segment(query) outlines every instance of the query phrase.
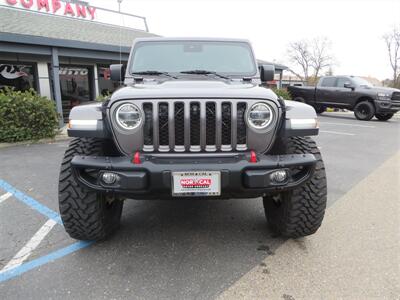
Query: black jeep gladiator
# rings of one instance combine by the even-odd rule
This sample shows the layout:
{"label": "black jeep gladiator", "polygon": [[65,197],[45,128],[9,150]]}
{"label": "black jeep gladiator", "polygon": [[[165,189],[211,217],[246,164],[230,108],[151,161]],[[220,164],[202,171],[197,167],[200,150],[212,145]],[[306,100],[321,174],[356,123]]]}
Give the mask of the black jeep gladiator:
{"label": "black jeep gladiator", "polygon": [[268,65],[258,66],[249,41],[229,39],[186,39],[147,38],[135,40],[126,69],[121,65],[111,65],[110,70],[112,79],[125,84],[103,103],[93,103],[74,107],[70,114],[68,134],[73,137],[63,159],[59,179],[59,207],[65,229],[72,238],[87,240],[103,239],[119,225],[124,199],[171,199],[182,197],[194,202],[195,198],[221,199],[262,197],[267,219],[273,230],[284,236],[299,237],[314,233],[320,226],[324,215],[327,197],[327,185],[324,165],[319,149],[309,136],[319,134],[315,110],[307,104],[280,99],[270,90],[260,86],[261,82],[274,79],[274,66]]}
{"label": "black jeep gladiator", "polygon": [[316,87],[307,87],[289,86],[288,90],[294,100],[309,104],[313,106],[317,113],[323,113],[327,107],[338,108],[342,108],[354,111],[355,117],[360,120],[370,120],[375,116],[378,120],[385,121],[389,120],[396,112],[400,110],[400,90],[396,89],[372,86],[369,82],[359,77],[349,76],[327,76],[320,79]]}

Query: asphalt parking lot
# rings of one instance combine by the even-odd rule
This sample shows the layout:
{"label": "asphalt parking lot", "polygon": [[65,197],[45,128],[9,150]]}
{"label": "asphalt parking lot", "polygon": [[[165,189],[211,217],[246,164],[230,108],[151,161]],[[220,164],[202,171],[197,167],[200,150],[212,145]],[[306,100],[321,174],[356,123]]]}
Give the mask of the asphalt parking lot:
{"label": "asphalt parking lot", "polygon": [[[293,248],[287,247],[287,241],[273,236],[267,227],[260,199],[247,199],[220,201],[199,200],[195,201],[146,201],[132,200],[126,201],[120,230],[107,241],[96,243],[78,242],[69,238],[63,229],[58,216],[57,187],[59,167],[67,142],[58,142],[51,144],[26,145],[0,149],[0,294],[2,299],[47,299],[51,298],[136,299],[206,299],[220,297],[255,268],[263,264],[267,257],[269,262],[282,264],[276,268],[284,268],[285,261],[281,257],[290,256]],[[397,154],[400,148],[400,118],[396,117],[388,122],[371,121],[363,122],[355,120],[352,114],[340,113],[326,113],[320,117],[320,135],[316,139],[321,149],[326,165],[328,180],[328,213],[351,195],[351,200],[358,197],[353,188],[372,174],[387,161]],[[264,268],[261,272],[272,282],[281,275]],[[387,173],[381,172],[380,179],[398,178],[399,173]],[[390,286],[393,295],[400,294],[399,286]],[[290,294],[279,294],[285,299],[296,299],[292,291]],[[354,288],[353,298],[361,298],[361,292]],[[335,216],[331,216],[329,226],[335,226]],[[226,298],[235,298],[236,293],[227,294]],[[309,237],[301,241],[307,244]],[[288,282],[295,280],[289,276]]]}

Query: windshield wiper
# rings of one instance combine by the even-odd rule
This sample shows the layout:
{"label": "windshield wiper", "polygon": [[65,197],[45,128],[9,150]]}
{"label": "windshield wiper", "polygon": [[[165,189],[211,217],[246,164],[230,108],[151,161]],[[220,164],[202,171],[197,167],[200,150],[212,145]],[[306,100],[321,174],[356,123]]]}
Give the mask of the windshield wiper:
{"label": "windshield wiper", "polygon": [[214,75],[221,78],[225,79],[229,79],[230,80],[231,78],[220,74],[214,71],[202,70],[189,70],[187,71],[182,71],[179,73],[186,74],[191,74],[208,75]]}
{"label": "windshield wiper", "polygon": [[172,75],[167,72],[164,72],[152,70],[150,70],[146,71],[134,72],[131,74],[136,75],[154,75],[156,76],[163,75],[171,78],[178,79],[178,77]]}

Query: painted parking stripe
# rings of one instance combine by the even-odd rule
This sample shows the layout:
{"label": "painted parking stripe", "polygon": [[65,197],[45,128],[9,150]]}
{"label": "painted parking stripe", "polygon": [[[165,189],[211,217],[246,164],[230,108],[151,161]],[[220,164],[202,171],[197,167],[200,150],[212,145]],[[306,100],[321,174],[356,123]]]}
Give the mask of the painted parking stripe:
{"label": "painted parking stripe", "polygon": [[[4,281],[8,280],[21,275],[31,270],[61,258],[79,250],[87,247],[93,244],[93,241],[80,241],[61,249],[52,252],[46,255],[33,260],[14,267],[6,270],[3,269],[0,273],[0,283]],[[0,178],[0,188],[6,191],[12,195],[17,199],[21,201],[33,209],[46,216],[53,222],[62,225],[62,222],[59,214],[20,191],[15,188]]]}
{"label": "painted parking stripe", "polygon": [[60,217],[59,214],[27,195],[20,191],[16,189],[8,183],[1,179],[0,180],[0,188],[11,194],[17,199],[21,201],[27,205],[31,208],[46,216],[48,218],[53,220],[58,223],[62,225],[62,222]]}
{"label": "painted parking stripe", "polygon": [[341,132],[335,131],[330,131],[320,130],[320,132],[325,133],[335,134],[340,135],[353,136],[356,134],[350,133]]}
{"label": "painted parking stripe", "polygon": [[46,264],[54,261],[79,250],[90,246],[94,242],[86,241],[80,241],[59,250],[57,250],[49,254],[44,256],[25,263],[18,267],[11,269],[0,274],[0,283],[13,278],[31,270]]}
{"label": "painted parking stripe", "polygon": [[321,122],[321,124],[335,125],[344,126],[358,127],[365,128],[375,128],[375,126],[369,125],[352,124],[348,123],[329,122],[323,122],[325,121]]}
{"label": "painted parking stripe", "polygon": [[17,267],[21,265],[32,253],[39,245],[41,242],[51,230],[57,223],[54,220],[50,219],[33,235],[33,236],[21,249],[9,262],[0,272],[0,274],[6,271]]}
{"label": "painted parking stripe", "polygon": [[0,196],[0,203],[4,202],[6,200],[12,196],[13,195],[9,192],[5,193],[4,195]]}

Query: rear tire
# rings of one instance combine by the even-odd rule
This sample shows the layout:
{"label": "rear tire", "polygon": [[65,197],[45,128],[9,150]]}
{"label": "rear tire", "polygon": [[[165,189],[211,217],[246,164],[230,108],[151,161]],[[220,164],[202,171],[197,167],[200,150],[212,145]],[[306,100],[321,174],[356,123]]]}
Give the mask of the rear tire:
{"label": "rear tire", "polygon": [[372,119],[375,113],[375,108],[373,104],[367,101],[364,101],[357,103],[355,107],[354,108],[354,113],[355,117],[359,120],[366,121],[368,121]]}
{"label": "rear tire", "polygon": [[75,155],[104,155],[104,150],[106,146],[103,140],[92,138],[76,138],[70,142],[63,159],[60,172],[59,183],[59,208],[64,227],[67,233],[73,238],[80,240],[101,240],[108,236],[119,225],[123,206],[123,201],[111,196],[88,189],[80,185],[76,182],[72,173],[70,162]]}
{"label": "rear tire", "polygon": [[317,114],[321,114],[326,111],[326,107],[325,107],[322,105],[315,105],[313,106]]}
{"label": "rear tire", "polygon": [[293,238],[297,238],[310,235],[316,232],[321,225],[325,213],[327,198],[327,185],[324,164],[319,150],[314,141],[308,137],[291,137],[284,141],[278,150],[276,154],[300,154],[311,153],[316,157],[317,163],[315,171],[311,179],[296,189],[267,196],[263,198],[263,202],[266,216],[271,229],[276,233],[283,236]]}
{"label": "rear tire", "polygon": [[394,114],[392,113],[383,113],[379,114],[375,114],[375,117],[380,121],[386,121],[392,118]]}

